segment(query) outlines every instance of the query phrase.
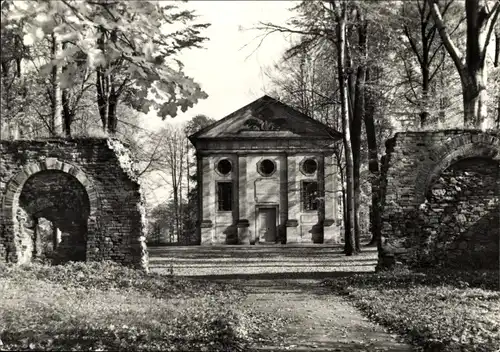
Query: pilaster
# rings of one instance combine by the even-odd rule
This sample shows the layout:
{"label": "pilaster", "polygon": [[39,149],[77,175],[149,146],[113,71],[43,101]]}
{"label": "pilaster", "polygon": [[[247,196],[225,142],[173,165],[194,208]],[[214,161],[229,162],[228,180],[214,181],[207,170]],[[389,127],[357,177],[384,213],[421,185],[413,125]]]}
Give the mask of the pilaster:
{"label": "pilaster", "polygon": [[299,242],[299,224],[298,220],[300,207],[298,189],[297,184],[296,175],[298,168],[295,155],[287,155],[287,199],[288,215],[286,223],[286,239],[287,243],[295,243]]}
{"label": "pilaster", "polygon": [[312,239],[313,243],[324,243],[324,232],[325,208],[326,199],[325,196],[325,158],[323,154],[322,154],[317,157],[318,167],[317,173],[318,191],[319,198],[318,207],[318,220],[317,224],[313,227],[312,232]]}
{"label": "pilaster", "polygon": [[248,186],[247,181],[247,155],[238,155],[237,160],[238,168],[236,177],[237,181],[238,188],[238,210],[239,210],[236,224],[237,228],[238,236],[238,243],[245,244],[249,244],[250,242],[249,224],[248,217],[249,207],[247,203],[247,190]]}
{"label": "pilaster", "polygon": [[339,235],[339,231],[336,223],[337,215],[337,204],[336,181],[335,183],[337,172],[335,162],[333,155],[325,155],[324,160],[324,183],[325,197],[324,220],[323,224],[324,228],[324,243],[339,243],[340,240]]}
{"label": "pilaster", "polygon": [[199,198],[200,220],[199,226],[201,245],[209,245],[213,243],[214,231],[214,215],[215,197],[213,169],[211,166],[211,157],[207,156],[198,156],[198,181],[203,181],[198,183],[202,187],[199,187]]}

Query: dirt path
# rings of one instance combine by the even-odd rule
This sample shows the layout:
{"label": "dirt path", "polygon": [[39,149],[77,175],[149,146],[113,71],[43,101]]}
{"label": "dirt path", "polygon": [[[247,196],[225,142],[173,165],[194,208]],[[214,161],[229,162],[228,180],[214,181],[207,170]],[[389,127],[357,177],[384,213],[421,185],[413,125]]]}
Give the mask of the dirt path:
{"label": "dirt path", "polygon": [[410,346],[397,342],[397,337],[389,334],[381,327],[370,322],[346,300],[318,286],[321,279],[347,275],[357,272],[374,272],[378,256],[375,248],[365,248],[359,256],[345,257],[340,246],[286,246],[264,247],[255,246],[157,247],[150,248],[150,265],[153,272],[164,273],[170,270],[176,275],[223,281],[243,286],[249,293],[244,303],[249,308],[269,314],[281,314],[295,319],[285,331],[278,332],[284,339],[284,343],[277,342],[268,346],[262,344],[254,347],[262,351],[412,351]]}
{"label": "dirt path", "polygon": [[293,318],[294,322],[290,324],[286,330],[280,333],[285,336],[284,342],[277,342],[273,344],[258,345],[252,346],[259,351],[412,351],[412,347],[397,341],[397,336],[388,334],[385,329],[369,321],[357,310],[343,298],[335,295],[318,285],[319,280],[302,280],[238,280],[233,282],[244,287],[249,293],[243,305],[270,314],[279,314]]}

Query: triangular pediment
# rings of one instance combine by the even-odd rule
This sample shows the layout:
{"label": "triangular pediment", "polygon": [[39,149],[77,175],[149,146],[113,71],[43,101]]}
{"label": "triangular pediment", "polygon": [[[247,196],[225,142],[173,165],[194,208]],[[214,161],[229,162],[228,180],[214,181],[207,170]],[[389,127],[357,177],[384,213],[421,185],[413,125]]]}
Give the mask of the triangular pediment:
{"label": "triangular pediment", "polygon": [[275,99],[266,95],[232,113],[220,120],[189,137],[192,141],[200,139],[239,138],[300,138],[313,138],[336,139],[341,137],[340,133],[317,121],[306,115]]}

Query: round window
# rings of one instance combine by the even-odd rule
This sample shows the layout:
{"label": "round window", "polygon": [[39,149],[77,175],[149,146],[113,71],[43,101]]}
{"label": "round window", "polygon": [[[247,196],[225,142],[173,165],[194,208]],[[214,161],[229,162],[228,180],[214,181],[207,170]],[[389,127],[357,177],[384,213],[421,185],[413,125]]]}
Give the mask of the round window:
{"label": "round window", "polygon": [[269,176],[273,174],[275,172],[275,168],[276,168],[275,164],[272,160],[266,159],[265,159],[260,162],[258,169],[261,174],[265,176]]}
{"label": "round window", "polygon": [[223,159],[219,161],[217,165],[217,170],[220,174],[225,175],[229,174],[231,172],[232,168],[231,162],[227,159]]}
{"label": "round window", "polygon": [[318,169],[318,165],[316,161],[316,160],[310,158],[308,159],[307,159],[303,162],[302,167],[303,172],[307,174],[313,174]]}

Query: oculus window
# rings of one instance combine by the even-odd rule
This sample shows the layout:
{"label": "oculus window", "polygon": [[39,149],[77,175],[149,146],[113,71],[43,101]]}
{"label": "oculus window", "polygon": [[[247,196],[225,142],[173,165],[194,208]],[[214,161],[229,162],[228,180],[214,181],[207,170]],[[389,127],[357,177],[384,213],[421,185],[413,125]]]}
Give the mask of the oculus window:
{"label": "oculus window", "polygon": [[221,159],[217,164],[217,171],[222,175],[228,175],[232,170],[232,166],[231,162],[227,159]]}
{"label": "oculus window", "polygon": [[308,174],[313,174],[317,171],[318,167],[318,164],[316,160],[311,158],[307,158],[309,159],[305,159],[302,164],[302,169],[303,173]]}
{"label": "oculus window", "polygon": [[260,161],[258,165],[258,172],[263,176],[271,176],[276,170],[276,165],[273,160],[267,159],[263,159],[265,160]]}

